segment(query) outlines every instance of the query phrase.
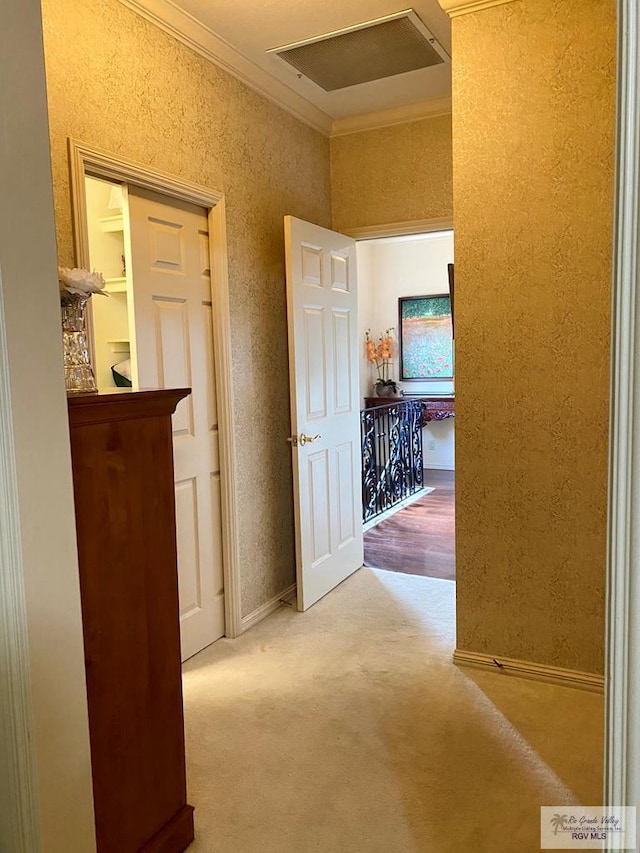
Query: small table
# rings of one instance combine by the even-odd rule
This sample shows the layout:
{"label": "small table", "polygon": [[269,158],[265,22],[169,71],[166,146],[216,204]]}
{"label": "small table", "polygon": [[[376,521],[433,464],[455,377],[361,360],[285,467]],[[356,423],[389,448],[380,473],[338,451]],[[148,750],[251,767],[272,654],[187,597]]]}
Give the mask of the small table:
{"label": "small table", "polygon": [[365,397],[365,408],[371,408],[390,405],[395,405],[400,402],[415,400],[419,400],[422,405],[422,427],[433,421],[441,421],[455,416],[455,397],[450,395],[403,395],[405,396],[387,397]]}

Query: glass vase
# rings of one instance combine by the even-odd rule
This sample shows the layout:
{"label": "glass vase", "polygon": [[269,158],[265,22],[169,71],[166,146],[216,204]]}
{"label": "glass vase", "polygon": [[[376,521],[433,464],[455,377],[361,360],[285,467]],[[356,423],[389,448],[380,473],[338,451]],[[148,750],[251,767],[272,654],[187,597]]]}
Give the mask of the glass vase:
{"label": "glass vase", "polygon": [[97,391],[95,378],[89,355],[86,328],[85,309],[91,294],[78,294],[62,292],[61,297],[65,385],[68,393],[84,393]]}

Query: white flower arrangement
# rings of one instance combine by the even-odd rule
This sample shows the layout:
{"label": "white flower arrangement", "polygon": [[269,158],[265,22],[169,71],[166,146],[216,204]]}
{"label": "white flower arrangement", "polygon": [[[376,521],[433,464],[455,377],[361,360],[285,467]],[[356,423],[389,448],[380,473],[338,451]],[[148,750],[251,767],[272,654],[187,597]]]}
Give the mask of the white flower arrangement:
{"label": "white flower arrangement", "polygon": [[61,293],[65,293],[89,296],[95,293],[106,296],[109,294],[103,293],[105,281],[101,273],[78,268],[74,269],[59,267],[59,283]]}

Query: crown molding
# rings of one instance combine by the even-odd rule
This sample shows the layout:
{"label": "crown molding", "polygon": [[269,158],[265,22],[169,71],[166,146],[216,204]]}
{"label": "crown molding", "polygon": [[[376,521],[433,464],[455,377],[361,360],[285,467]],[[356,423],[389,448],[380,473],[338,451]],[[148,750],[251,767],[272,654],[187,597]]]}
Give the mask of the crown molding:
{"label": "crown molding", "polygon": [[[339,136],[401,124],[451,113],[451,97],[421,102],[397,108],[338,119],[334,119],[267,71],[263,69],[193,16],[181,9],[171,0],[119,0],[120,3],[162,30],[242,82],[324,136]],[[498,2],[513,2],[513,0],[491,0],[494,4]]]}
{"label": "crown molding", "polygon": [[332,133],[332,118],[293,90],[253,62],[197,19],[179,8],[170,0],[118,0],[122,4],[175,38],[197,53],[215,64],[304,123],[327,137]]}
{"label": "crown molding", "polygon": [[452,97],[446,97],[417,103],[392,109],[335,119],[332,126],[331,137],[338,137],[398,125],[449,114],[452,112]]}
{"label": "crown molding", "polygon": [[494,7],[514,2],[519,2],[519,0],[438,0],[439,3],[443,10],[452,18],[471,13],[485,10]]}

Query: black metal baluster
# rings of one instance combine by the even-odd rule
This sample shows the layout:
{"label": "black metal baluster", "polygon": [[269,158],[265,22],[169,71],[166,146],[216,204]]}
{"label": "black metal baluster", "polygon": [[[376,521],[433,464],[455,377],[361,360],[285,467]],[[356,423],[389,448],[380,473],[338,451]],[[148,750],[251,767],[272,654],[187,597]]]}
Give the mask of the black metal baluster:
{"label": "black metal baluster", "polygon": [[376,503],[377,499],[377,470],[375,436],[375,409],[361,411],[362,460],[362,481],[363,515],[364,522],[374,517],[377,513]]}
{"label": "black metal baluster", "polygon": [[422,421],[422,409],[420,401],[404,401],[363,410],[361,416],[363,519],[368,521],[418,491],[423,485]]}

